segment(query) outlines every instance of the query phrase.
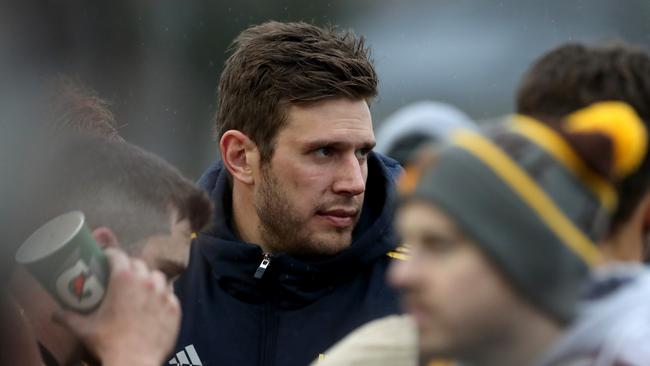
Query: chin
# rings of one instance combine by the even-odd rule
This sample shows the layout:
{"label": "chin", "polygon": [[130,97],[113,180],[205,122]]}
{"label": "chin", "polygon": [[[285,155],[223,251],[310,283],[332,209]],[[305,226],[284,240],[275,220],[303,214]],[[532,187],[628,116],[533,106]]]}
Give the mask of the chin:
{"label": "chin", "polygon": [[326,255],[335,255],[348,248],[351,244],[351,233],[346,233],[342,234],[338,234],[334,237],[330,234],[326,234],[322,238],[317,238],[311,241],[312,245],[312,250],[315,254]]}
{"label": "chin", "polygon": [[438,336],[431,334],[424,334],[420,331],[418,339],[419,341],[419,348],[420,356],[426,359],[439,358],[446,358],[453,357],[455,353],[449,339],[445,339],[444,336],[438,335]]}

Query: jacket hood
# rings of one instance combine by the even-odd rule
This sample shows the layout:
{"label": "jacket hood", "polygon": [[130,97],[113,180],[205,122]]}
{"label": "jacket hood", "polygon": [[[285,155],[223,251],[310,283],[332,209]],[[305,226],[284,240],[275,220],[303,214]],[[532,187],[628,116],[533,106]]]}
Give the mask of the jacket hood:
{"label": "jacket hood", "polygon": [[298,306],[317,298],[333,288],[337,284],[353,276],[395,248],[397,243],[397,238],[392,228],[396,196],[395,181],[401,170],[396,161],[372,152],[368,159],[368,178],[363,207],[360,219],[354,231],[352,244],[340,253],[327,258],[316,260],[303,260],[287,254],[275,254],[271,256],[271,262],[260,280],[253,277],[265,254],[258,245],[241,241],[233,231],[232,214],[232,195],[228,172],[220,161],[213,164],[201,177],[198,184],[208,192],[215,206],[214,221],[210,229],[200,234],[193,245],[192,256],[201,255],[209,264],[213,275],[222,287],[238,298],[248,302],[256,302],[268,299],[269,291],[276,293],[282,292],[283,306]]}

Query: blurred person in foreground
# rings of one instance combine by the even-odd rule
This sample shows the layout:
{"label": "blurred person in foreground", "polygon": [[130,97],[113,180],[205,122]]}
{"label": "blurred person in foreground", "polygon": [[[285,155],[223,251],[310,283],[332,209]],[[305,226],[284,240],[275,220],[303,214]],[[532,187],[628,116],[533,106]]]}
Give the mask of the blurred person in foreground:
{"label": "blurred person in foreground", "polygon": [[565,117],[543,123],[533,118],[520,116],[511,123],[493,128],[484,134],[464,133],[455,138],[422,174],[414,191],[405,198],[397,214],[396,224],[411,252],[408,261],[397,263],[391,272],[391,282],[403,291],[405,305],[417,325],[419,349],[422,361],[434,357],[450,357],[461,364],[480,365],[533,365],[549,351],[575,317],[582,287],[588,278],[590,270],[604,261],[598,245],[606,234],[612,211],[602,193],[638,169],[647,151],[647,131],[642,121],[631,107],[621,102],[601,102],[571,113]]}
{"label": "blurred person in foreground", "polygon": [[[13,3],[0,9],[0,41],[2,52],[0,59],[0,149],[0,231],[2,235],[0,244],[0,365],[43,365],[37,345],[37,339],[27,318],[27,312],[20,308],[13,294],[8,291],[9,277],[13,269],[15,251],[25,238],[23,229],[32,230],[44,222],[31,221],[30,214],[39,212],[35,207],[42,202],[31,199],[26,191],[33,186],[28,178],[40,168],[27,157],[33,153],[46,154],[54,136],[45,131],[40,120],[51,116],[37,112],[44,104],[44,86],[42,81],[62,58],[57,47],[62,42],[48,42],[56,32],[57,23],[69,28],[69,23],[60,22],[59,11],[43,12],[43,7],[29,2]],[[107,366],[128,365],[158,365],[162,363],[161,356],[167,352],[177,333],[180,314],[177,300],[167,286],[160,286],[161,274],[146,268],[115,250],[107,250],[112,270],[112,274],[104,301],[96,312],[86,317],[63,316],[80,340]],[[37,183],[47,188],[49,176]]]}
{"label": "blurred person in foreground", "polygon": [[[201,229],[210,219],[211,206],[207,196],[165,161],[130,144],[85,136],[66,136],[49,147],[40,147],[44,155],[35,165],[35,172],[29,176],[34,183],[28,187],[26,199],[33,203],[24,220],[32,230],[58,214],[76,210],[84,212],[93,237],[104,248],[120,249],[136,259],[129,259],[119,252],[109,251],[112,266],[111,281],[125,284],[114,293],[116,304],[110,304],[87,317],[68,312],[60,312],[57,304],[39,284],[26,272],[18,267],[11,282],[12,293],[38,341],[46,365],[67,364],[87,357],[85,351],[105,362],[113,357],[142,358],[148,362],[162,363],[174,342],[180,319],[179,305],[168,284],[184,270],[188,261],[192,233]],[[137,310],[151,312],[150,316],[140,315],[151,322],[138,322],[129,317],[130,305]],[[157,340],[156,348],[152,350],[141,349],[141,342],[136,342],[137,338]],[[110,346],[125,347],[104,349],[106,340],[112,337],[119,343]],[[125,314],[114,314],[115,306],[119,306]],[[57,314],[58,325],[52,321],[52,314]],[[136,287],[148,296],[137,295]],[[130,285],[128,281],[134,281],[136,286]]]}
{"label": "blurred person in foreground", "polygon": [[[398,212],[396,224],[410,250],[408,261],[396,263],[391,274],[391,281],[403,290],[407,307],[415,322],[407,317],[395,317],[378,320],[356,331],[328,352],[329,356],[320,365],[357,365],[366,364],[415,365],[417,349],[423,364],[432,358],[452,358],[461,364],[484,365],[533,365],[558,344],[569,324],[575,317],[583,283],[588,281],[589,269],[605,262],[597,244],[606,236],[612,209],[601,193],[637,170],[647,153],[647,132],[643,122],[628,105],[615,102],[594,105],[548,124],[526,116],[517,116],[510,123],[491,129],[483,136],[464,132],[439,154],[431,156],[428,168],[421,172],[414,192],[405,198]],[[419,337],[411,335],[415,327]],[[397,340],[393,334],[403,334]],[[627,167],[615,169],[616,164]]]}
{"label": "blurred person in foreground", "polygon": [[[571,43],[549,51],[533,64],[524,76],[517,94],[517,109],[521,113],[537,117],[540,122],[553,121],[572,111],[598,101],[615,100],[626,102],[638,113],[647,127],[650,119],[650,57],[644,49],[621,43],[595,46]],[[581,316],[549,359],[551,363],[563,358],[580,357],[595,359],[615,344],[618,354],[627,353],[632,357],[645,357],[637,351],[648,341],[641,336],[635,341],[611,342],[622,333],[602,333],[602,326],[613,328],[614,324],[634,332],[635,324],[645,324],[643,318],[647,311],[644,307],[649,298],[643,269],[638,267],[613,268],[609,266],[597,272],[589,282],[581,312],[589,315]],[[650,171],[647,153],[639,168],[616,185],[619,204],[615,205],[612,221],[599,247],[603,254],[603,264],[620,261],[639,262],[647,251],[650,226],[649,195]],[[336,354],[342,356],[346,354],[362,354],[361,349],[381,346],[383,350],[391,350],[404,365],[413,364],[415,345],[412,320],[404,317],[376,321],[354,333],[367,335],[362,338],[354,334],[337,346]],[[414,185],[414,179],[403,180],[399,186],[410,190]],[[396,339],[393,334],[410,335]],[[623,319],[623,313],[636,314]],[[373,343],[370,339],[381,339],[381,343]],[[608,204],[612,209],[611,197]],[[347,358],[336,356],[337,360]],[[426,164],[426,157],[421,161]]]}
{"label": "blurred person in foreground", "polygon": [[307,364],[353,329],[371,320],[399,312],[397,294],[387,285],[385,277],[391,258],[387,256],[398,244],[391,228],[395,190],[395,178],[400,169],[397,163],[372,152],[375,141],[368,104],[377,92],[377,77],[364,42],[350,33],[303,23],[268,22],[245,30],[236,38],[219,83],[219,103],[216,120],[221,159],[206,171],[198,183],[209,192],[216,209],[212,231],[201,233],[192,249],[189,268],[175,284],[183,310],[183,319],[176,354],[171,356],[170,364],[182,364],[190,346],[204,364],[245,365],[273,364],[286,366]]}
{"label": "blurred person in foreground", "polygon": [[73,133],[102,138],[112,141],[125,141],[119,134],[115,117],[110,108],[110,103],[98,95],[96,91],[87,86],[79,77],[64,74],[60,74],[47,80],[45,103],[48,115],[52,117],[48,128],[54,132]]}
{"label": "blurred person in foreground", "polygon": [[[49,121],[31,129],[23,135],[25,168],[15,179],[21,185],[14,196],[15,202],[30,202],[30,206],[15,210],[12,218],[15,241],[22,240],[37,227],[52,217],[71,210],[83,210],[97,242],[107,250],[112,270],[107,296],[99,310],[86,318],[58,311],[58,306],[33,278],[20,267],[13,275],[11,301],[21,316],[16,321],[29,324],[24,329],[38,340],[41,354],[46,365],[65,364],[76,361],[88,351],[105,364],[116,363],[160,364],[176,337],[180,315],[177,298],[171,293],[167,283],[184,269],[188,261],[190,233],[204,226],[210,218],[210,203],[206,195],[163,160],[132,145],[122,142],[114,126],[114,119],[106,103],[77,79],[61,76],[49,81],[37,106],[45,106],[45,111],[36,111],[34,120]],[[127,258],[116,247],[142,259]],[[59,326],[51,321],[51,314],[58,314]],[[27,146],[40,146],[36,152]]]}

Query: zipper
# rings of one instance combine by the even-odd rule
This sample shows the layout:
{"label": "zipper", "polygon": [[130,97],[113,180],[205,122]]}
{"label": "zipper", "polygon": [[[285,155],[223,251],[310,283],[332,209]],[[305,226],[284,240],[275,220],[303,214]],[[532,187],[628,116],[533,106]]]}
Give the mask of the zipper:
{"label": "zipper", "polygon": [[277,341],[279,328],[277,310],[276,306],[273,302],[266,305],[263,311],[262,326],[260,358],[259,357],[258,365],[263,366],[271,366],[275,365],[277,354]]}
{"label": "zipper", "polygon": [[255,270],[254,278],[261,279],[265,272],[271,261],[271,257],[269,253],[264,253],[263,258],[256,271]]}
{"label": "zipper", "polygon": [[[272,281],[263,281],[267,283],[260,286],[260,290],[264,291],[266,300],[262,310],[262,314],[260,328],[261,332],[260,337],[260,352],[258,361],[258,365],[263,366],[274,366],[277,355],[277,338],[279,330],[279,320],[277,308],[277,297],[276,293],[273,289],[278,285]],[[258,279],[262,278],[271,262],[271,253],[263,253],[263,257],[255,272],[254,277]],[[265,279],[270,280],[270,278]]]}

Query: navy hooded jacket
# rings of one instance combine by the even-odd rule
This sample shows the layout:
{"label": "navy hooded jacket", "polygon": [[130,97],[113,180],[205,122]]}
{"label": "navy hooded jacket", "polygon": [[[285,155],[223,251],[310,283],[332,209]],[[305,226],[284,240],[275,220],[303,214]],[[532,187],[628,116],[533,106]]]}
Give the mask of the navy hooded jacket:
{"label": "navy hooded jacket", "polygon": [[395,194],[395,180],[401,169],[396,162],[371,152],[368,159],[368,177],[362,213],[354,232],[351,246],[331,258],[315,262],[302,261],[285,254],[272,255],[260,279],[255,276],[265,256],[259,246],[240,241],[232,231],[231,191],[226,170],[219,161],[205,172],[198,184],[208,191],[215,206],[215,221],[210,230],[200,234],[192,245],[189,267],[176,283],[176,292],[181,302],[183,317],[178,342],[169,364],[246,366],[250,365],[301,366],[308,365],[349,332],[368,321],[399,312],[397,293],[386,283],[386,274],[391,258],[386,255],[397,247],[397,239],[392,228]]}

